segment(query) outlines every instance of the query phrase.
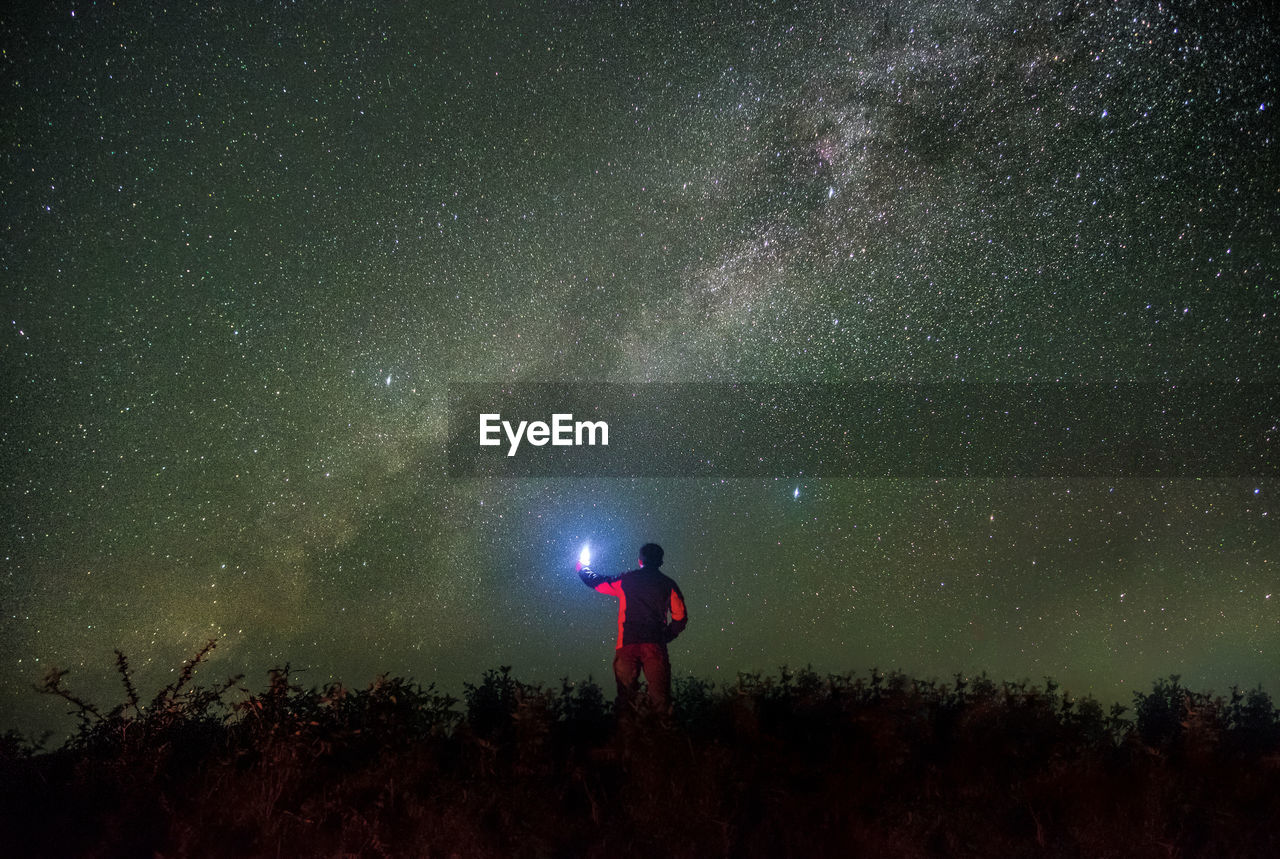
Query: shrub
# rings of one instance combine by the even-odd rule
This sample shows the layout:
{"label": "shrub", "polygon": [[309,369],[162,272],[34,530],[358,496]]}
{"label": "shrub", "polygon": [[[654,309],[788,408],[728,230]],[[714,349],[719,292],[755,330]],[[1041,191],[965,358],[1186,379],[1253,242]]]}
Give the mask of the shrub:
{"label": "shrub", "polygon": [[147,700],[136,690],[126,657],[116,654],[124,701],[108,711],[77,696],[55,669],[39,689],[70,704],[80,730],[58,749],[45,750],[11,732],[0,738],[0,848],[8,855],[450,855],[501,856],[590,855],[901,855],[1274,855],[1278,836],[1262,822],[1280,818],[1280,715],[1262,688],[1220,699],[1185,689],[1175,675],[1135,698],[1135,721],[1124,719],[1126,708],[1061,694],[1056,686],[956,676],[951,684],[873,670],[865,677],[784,668],[775,676],[744,674],[724,688],[693,676],[674,679],[674,719],[616,718],[602,689],[591,680],[548,688],[517,681],[506,666],[488,671],[458,699],[399,677],[380,676],[364,689],[302,687],[290,665],[269,670],[265,689],[250,692],[236,678],[205,688],[195,675],[214,647],[213,641],[184,664],[174,681]]}

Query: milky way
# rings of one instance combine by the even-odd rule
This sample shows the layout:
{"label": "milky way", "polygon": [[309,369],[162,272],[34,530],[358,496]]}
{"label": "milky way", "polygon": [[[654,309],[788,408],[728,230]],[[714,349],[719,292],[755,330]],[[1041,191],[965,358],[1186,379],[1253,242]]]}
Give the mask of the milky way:
{"label": "milky way", "polygon": [[386,10],[286,3],[166,10],[54,4],[2,14],[5,370],[2,721],[13,726],[65,725],[58,709],[29,690],[50,664],[72,668],[71,686],[113,702],[112,648],[129,653],[145,689],[214,635],[222,639],[208,670],[219,676],[291,662],[301,682],[366,682],[386,670],[453,689],[502,663],[526,680],[608,675],[614,617],[571,573],[578,548],[589,539],[602,572],[626,569],[642,541],[659,540],[689,602],[691,623],[673,655],[677,669],[732,683],[738,672],[809,663],[829,671],[900,667],[930,676],[986,670],[1001,678],[1056,676],[1073,692],[1121,700],[1171,671],[1203,689],[1274,682],[1280,633],[1274,481],[1252,474],[1176,479],[1131,472],[1104,479],[456,479],[443,465],[446,389],[451,382],[1150,382],[1277,379],[1275,21],[1254,5],[943,3],[754,5],[720,13],[673,4],[431,4]]}

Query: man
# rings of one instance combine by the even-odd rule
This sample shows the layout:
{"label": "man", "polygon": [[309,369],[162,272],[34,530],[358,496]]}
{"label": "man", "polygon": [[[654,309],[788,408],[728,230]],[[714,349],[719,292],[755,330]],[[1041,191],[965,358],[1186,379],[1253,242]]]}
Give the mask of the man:
{"label": "man", "polygon": [[625,710],[634,703],[642,670],[647,681],[649,699],[658,713],[670,713],[671,676],[667,644],[682,632],[687,624],[686,606],[678,585],[661,571],[664,554],[662,547],[654,543],[646,543],[639,551],[639,568],[613,578],[601,576],[579,562],[575,567],[585,584],[599,592],[619,598],[618,635],[613,665],[617,684],[618,704]]}

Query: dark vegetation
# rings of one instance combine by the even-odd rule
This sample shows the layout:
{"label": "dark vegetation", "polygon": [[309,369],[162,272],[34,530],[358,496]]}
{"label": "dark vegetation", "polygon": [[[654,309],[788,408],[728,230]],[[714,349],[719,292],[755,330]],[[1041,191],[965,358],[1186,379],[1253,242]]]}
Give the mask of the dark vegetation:
{"label": "dark vegetation", "polygon": [[197,685],[195,673],[214,645],[211,641],[167,686],[144,704],[123,654],[116,653],[125,702],[106,712],[73,694],[60,671],[51,671],[39,691],[65,699],[81,722],[77,733],[57,750],[42,750],[11,731],[0,739],[0,855],[217,857],[266,856],[986,856],[1280,856],[1280,714],[1262,689],[1216,697],[1186,689],[1174,675],[1135,695],[1133,709],[1063,696],[1054,684],[996,683],[985,676],[944,684],[874,671],[867,677],[784,670],[776,677],[745,675],[725,688],[692,678],[676,679],[674,717],[641,712],[619,718],[599,685],[563,681],[557,689],[521,683],[505,668],[489,671],[458,700],[401,678],[378,677],[367,689],[305,689],[292,683],[289,666],[270,671],[266,689],[253,693],[237,677],[213,686]]}

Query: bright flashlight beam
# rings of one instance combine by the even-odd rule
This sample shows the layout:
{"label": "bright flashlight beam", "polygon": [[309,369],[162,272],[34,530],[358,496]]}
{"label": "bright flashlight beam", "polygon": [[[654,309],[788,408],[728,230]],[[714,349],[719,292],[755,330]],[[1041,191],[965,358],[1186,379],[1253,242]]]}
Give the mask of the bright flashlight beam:
{"label": "bright flashlight beam", "polygon": [[584,568],[590,565],[590,553],[589,544],[584,544],[579,556],[579,561]]}

